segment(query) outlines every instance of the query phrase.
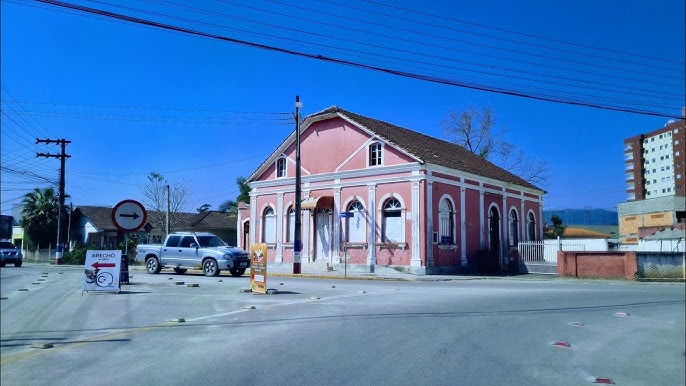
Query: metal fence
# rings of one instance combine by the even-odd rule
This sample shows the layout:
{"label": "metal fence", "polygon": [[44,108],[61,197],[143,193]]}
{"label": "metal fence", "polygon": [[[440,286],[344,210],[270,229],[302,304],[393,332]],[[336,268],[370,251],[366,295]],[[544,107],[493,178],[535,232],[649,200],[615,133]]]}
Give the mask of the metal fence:
{"label": "metal fence", "polygon": [[521,262],[557,264],[557,251],[585,251],[585,244],[573,243],[561,240],[534,241],[518,242],[518,251]]}

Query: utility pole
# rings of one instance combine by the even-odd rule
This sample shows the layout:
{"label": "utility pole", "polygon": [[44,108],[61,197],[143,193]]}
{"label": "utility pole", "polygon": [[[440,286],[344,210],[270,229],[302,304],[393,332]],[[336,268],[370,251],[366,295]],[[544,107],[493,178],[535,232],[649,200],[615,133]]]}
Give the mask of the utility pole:
{"label": "utility pole", "polygon": [[166,232],[165,236],[168,236],[170,232],[170,201],[171,203],[170,194],[170,185],[166,185],[167,199],[166,217],[165,226],[165,232]]}
{"label": "utility pole", "polygon": [[294,253],[293,274],[301,274],[301,256],[302,246],[301,201],[301,181],[300,148],[300,115],[299,110],[302,105],[298,96],[296,94],[295,107],[295,121],[296,125],[295,130],[296,134],[295,139],[296,144],[295,189],[295,212],[294,235]]}
{"label": "utility pole", "polygon": [[50,139],[40,139],[36,138],[36,144],[40,143],[51,144],[59,144],[61,147],[61,154],[40,153],[36,153],[36,157],[55,158],[59,158],[61,166],[60,168],[59,189],[59,193],[58,197],[59,203],[58,213],[57,236],[55,264],[60,266],[63,253],[62,248],[63,244],[62,229],[62,220],[65,201],[65,164],[66,158],[72,157],[66,154],[66,145],[72,142],[64,139],[58,139],[54,140]]}

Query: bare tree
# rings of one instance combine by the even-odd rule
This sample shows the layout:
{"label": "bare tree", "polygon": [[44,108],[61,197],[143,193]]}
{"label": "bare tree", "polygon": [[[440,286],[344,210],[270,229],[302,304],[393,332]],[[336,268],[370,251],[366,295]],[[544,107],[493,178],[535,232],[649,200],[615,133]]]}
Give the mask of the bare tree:
{"label": "bare tree", "polygon": [[168,182],[162,174],[155,172],[151,172],[148,176],[148,183],[140,187],[142,193],[144,197],[144,204],[150,212],[149,221],[157,231],[165,233],[166,227],[166,218],[167,204],[169,201],[169,216],[170,230],[179,230],[183,225],[183,212],[188,210],[190,203],[190,194],[187,181]]}
{"label": "bare tree", "polygon": [[549,178],[548,174],[549,170],[547,161],[535,158],[526,154],[523,150],[505,140],[507,132],[504,128],[496,126],[495,114],[490,107],[479,108],[472,106],[468,106],[459,112],[450,109],[441,123],[443,129],[450,141],[491,162],[535,185],[543,187],[547,185]]}

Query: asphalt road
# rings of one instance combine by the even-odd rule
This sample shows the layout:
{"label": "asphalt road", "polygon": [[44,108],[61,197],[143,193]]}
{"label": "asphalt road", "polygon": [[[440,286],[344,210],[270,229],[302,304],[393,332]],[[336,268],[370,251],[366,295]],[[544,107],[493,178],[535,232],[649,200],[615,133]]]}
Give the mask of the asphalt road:
{"label": "asphalt road", "polygon": [[240,292],[250,285],[246,277],[158,274],[133,271],[130,283],[119,293],[81,293],[83,268],[29,265],[1,268],[0,382],[4,385],[195,385],[283,385],[374,384],[407,385],[427,384],[448,385],[581,385],[609,381],[622,385],[685,385],[685,284],[565,280],[534,281],[505,279],[428,282],[405,282],[274,277],[267,282],[278,294],[262,295]]}

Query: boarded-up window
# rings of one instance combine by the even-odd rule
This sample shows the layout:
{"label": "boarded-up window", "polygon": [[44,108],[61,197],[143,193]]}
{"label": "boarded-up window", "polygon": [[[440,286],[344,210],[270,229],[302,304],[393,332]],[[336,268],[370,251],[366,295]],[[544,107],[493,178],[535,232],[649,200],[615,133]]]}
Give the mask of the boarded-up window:
{"label": "boarded-up window", "polygon": [[263,243],[275,243],[276,223],[276,219],[273,208],[269,207],[264,211],[263,230]]}
{"label": "boarded-up window", "polygon": [[393,198],[387,201],[384,206],[383,217],[383,233],[384,235],[383,242],[402,242],[402,236],[401,205],[399,201]]}

